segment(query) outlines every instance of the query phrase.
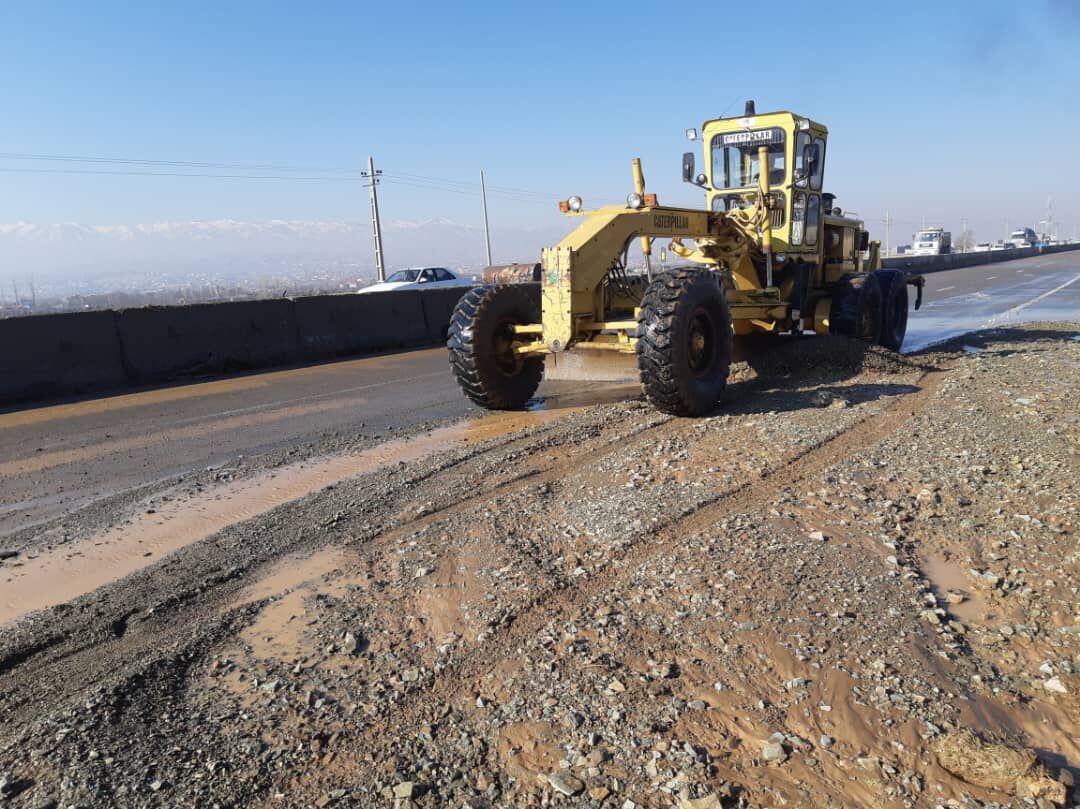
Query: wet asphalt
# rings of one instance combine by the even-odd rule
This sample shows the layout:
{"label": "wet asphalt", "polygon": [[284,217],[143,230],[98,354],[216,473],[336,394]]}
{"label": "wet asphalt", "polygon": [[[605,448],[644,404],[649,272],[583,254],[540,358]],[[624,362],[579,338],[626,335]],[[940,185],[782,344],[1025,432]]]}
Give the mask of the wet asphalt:
{"label": "wet asphalt", "polygon": [[928,274],[923,306],[916,312],[911,312],[903,351],[909,353],[971,331],[1026,322],[1075,320],[1080,313],[1080,251],[1072,251],[995,264]]}
{"label": "wet asphalt", "polygon": [[[359,434],[375,439],[428,422],[477,413],[460,393],[450,373],[443,347],[224,378],[207,379],[80,400],[56,402],[0,413],[0,538],[105,498],[177,476],[283,448],[322,441],[329,437]],[[1069,252],[928,275],[924,306],[911,314],[905,351],[915,351],[966,331],[1021,322],[1075,319],[1080,311],[1080,252]]]}

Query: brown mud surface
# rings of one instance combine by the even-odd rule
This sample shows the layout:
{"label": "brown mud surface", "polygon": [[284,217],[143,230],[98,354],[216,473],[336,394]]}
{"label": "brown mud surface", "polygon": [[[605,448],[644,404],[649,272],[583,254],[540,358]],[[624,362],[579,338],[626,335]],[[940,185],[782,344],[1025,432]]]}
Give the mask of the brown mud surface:
{"label": "brown mud surface", "polygon": [[195,496],[115,512],[112,528],[0,562],[0,714],[0,805],[20,807],[408,806],[771,807],[1045,807],[1071,804],[1080,764],[1080,555],[1077,542],[1080,343],[1077,326],[1061,324],[982,332],[924,355],[901,357],[822,337],[765,353],[736,373],[723,406],[710,419],[672,419],[649,409],[632,388],[609,388],[536,413],[489,416],[347,454],[332,454],[203,487]]}

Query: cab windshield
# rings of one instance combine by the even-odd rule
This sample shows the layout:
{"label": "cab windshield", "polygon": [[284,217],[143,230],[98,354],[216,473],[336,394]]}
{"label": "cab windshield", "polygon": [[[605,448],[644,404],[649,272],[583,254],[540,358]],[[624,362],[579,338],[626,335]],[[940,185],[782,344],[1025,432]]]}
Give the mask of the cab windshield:
{"label": "cab windshield", "polygon": [[720,133],[713,137],[711,142],[712,182],[714,187],[724,189],[755,187],[759,186],[759,149],[763,146],[768,146],[768,176],[770,187],[784,184],[786,169],[785,134],[783,129],[774,127],[765,129]]}
{"label": "cab windshield", "polygon": [[917,234],[916,241],[936,241],[940,240],[941,234],[938,232],[921,232]]}

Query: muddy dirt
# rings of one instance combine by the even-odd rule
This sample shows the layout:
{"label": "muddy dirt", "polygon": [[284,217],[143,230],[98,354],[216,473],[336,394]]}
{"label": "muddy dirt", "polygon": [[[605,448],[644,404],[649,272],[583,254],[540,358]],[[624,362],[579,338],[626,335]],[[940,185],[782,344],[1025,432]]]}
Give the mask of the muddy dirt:
{"label": "muddy dirt", "polygon": [[17,807],[408,806],[775,807],[1042,807],[1069,804],[1080,769],[1080,561],[1077,548],[1080,326],[1060,324],[983,331],[929,353],[900,357],[821,337],[769,351],[736,371],[724,406],[707,420],[671,419],[648,408],[632,388],[611,388],[539,414],[499,415],[360,447],[333,442],[203,475],[184,491],[158,486],[19,536],[18,554],[0,561],[0,805]]}

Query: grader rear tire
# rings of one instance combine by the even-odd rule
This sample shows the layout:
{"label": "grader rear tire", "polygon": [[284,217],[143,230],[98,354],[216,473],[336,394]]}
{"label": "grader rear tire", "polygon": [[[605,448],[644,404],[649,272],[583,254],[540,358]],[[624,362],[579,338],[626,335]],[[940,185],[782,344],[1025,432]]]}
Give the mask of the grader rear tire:
{"label": "grader rear tire", "polygon": [[829,321],[830,333],[854,338],[871,343],[878,343],[881,337],[884,312],[882,300],[882,291],[875,273],[848,273],[841,277],[833,289]]}
{"label": "grader rear tire", "polygon": [[642,302],[638,323],[637,355],[641,381],[646,397],[659,410],[676,416],[700,416],[711,412],[716,406],[725,388],[730,366],[732,349],[732,326],[729,308],[717,274],[702,268],[678,268],[663,273],[649,285]]}
{"label": "grader rear tire", "polygon": [[908,321],[908,304],[907,279],[903,271],[892,269],[875,271],[883,299],[883,319],[880,340],[882,346],[896,352],[900,351],[905,338]]}
{"label": "grader rear tire", "polygon": [[539,304],[526,288],[510,285],[475,287],[460,299],[451,317],[447,343],[451,368],[460,386],[468,398],[485,409],[521,409],[536,392],[543,374],[544,360],[541,356],[522,357],[512,352],[513,326],[540,322]]}

